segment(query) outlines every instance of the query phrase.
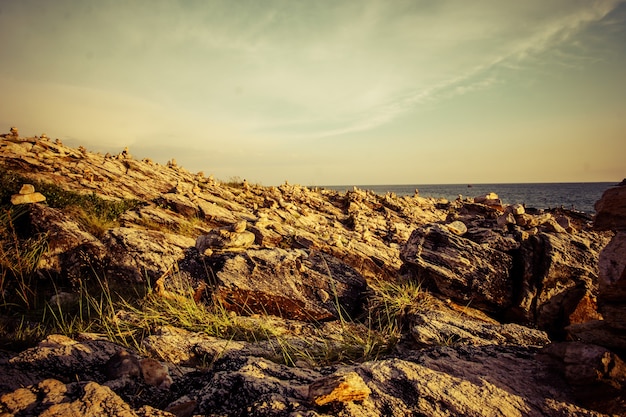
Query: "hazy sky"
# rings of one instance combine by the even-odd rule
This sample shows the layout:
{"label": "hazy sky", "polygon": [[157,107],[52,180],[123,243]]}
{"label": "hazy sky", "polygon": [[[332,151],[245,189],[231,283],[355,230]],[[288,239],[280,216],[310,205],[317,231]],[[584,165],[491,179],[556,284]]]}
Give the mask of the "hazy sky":
{"label": "hazy sky", "polygon": [[357,184],[619,181],[626,176],[626,2],[607,0],[478,0],[409,0],[146,1],[0,0],[0,132],[17,125],[22,135],[46,134],[73,146],[83,145],[92,151],[119,152],[127,145],[135,158],[149,157],[163,163],[172,157],[191,172],[202,171],[224,180],[237,176],[269,186],[288,181],[307,185]]}

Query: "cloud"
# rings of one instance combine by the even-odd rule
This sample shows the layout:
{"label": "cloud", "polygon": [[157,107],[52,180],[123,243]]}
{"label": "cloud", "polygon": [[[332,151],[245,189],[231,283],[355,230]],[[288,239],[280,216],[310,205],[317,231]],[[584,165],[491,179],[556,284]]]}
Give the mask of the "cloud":
{"label": "cloud", "polygon": [[[23,73],[43,83],[60,85],[73,95],[72,88],[82,89],[81,100],[92,108],[73,109],[85,120],[98,121],[97,113],[105,113],[119,125],[129,124],[130,137],[149,136],[149,130],[167,129],[162,122],[175,116],[202,121],[207,126],[225,126],[254,135],[291,139],[334,136],[375,129],[414,111],[507,82],[507,72],[526,72],[545,61],[546,55],[564,65],[579,66],[594,58],[591,52],[580,55],[558,49],[581,33],[589,24],[600,21],[620,4],[615,1],[544,1],[504,2],[415,1],[295,2],[291,1],[249,2],[215,1],[194,3],[165,1],[124,3],[109,0],[94,4],[58,1],[53,8],[43,2],[26,0],[8,7],[0,17],[0,44],[10,56],[27,56],[1,72],[18,79]],[[124,104],[106,98],[104,91],[119,97]],[[138,114],[135,121],[128,120],[128,114]]]}

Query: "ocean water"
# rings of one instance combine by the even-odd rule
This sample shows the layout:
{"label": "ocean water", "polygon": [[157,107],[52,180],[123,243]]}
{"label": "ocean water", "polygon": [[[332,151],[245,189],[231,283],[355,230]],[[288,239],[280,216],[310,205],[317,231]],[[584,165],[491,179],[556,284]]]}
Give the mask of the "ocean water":
{"label": "ocean water", "polygon": [[[419,190],[419,196],[426,197],[444,198],[452,201],[460,195],[464,198],[479,196],[491,192],[496,193],[505,204],[523,203],[528,207],[543,209],[561,207],[580,211],[590,214],[595,214],[594,205],[605,190],[617,184],[610,182],[588,182],[586,183],[536,183],[492,184],[447,184],[427,185],[423,184],[407,185],[357,185],[358,189],[370,190],[378,194],[384,194],[388,192],[393,192],[399,196],[414,195],[415,189]],[[353,186],[324,186],[323,188],[331,189],[344,192],[353,189]]]}

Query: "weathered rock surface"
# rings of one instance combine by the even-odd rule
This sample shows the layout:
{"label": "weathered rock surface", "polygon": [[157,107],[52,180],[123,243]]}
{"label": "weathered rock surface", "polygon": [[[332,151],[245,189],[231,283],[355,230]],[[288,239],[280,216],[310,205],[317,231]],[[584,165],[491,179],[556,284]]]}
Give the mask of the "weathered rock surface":
{"label": "weathered rock surface", "polygon": [[[481,416],[488,415],[526,415],[530,416],[563,415],[600,416],[572,404],[563,381],[535,356],[535,349],[516,346],[490,346],[433,347],[400,357],[383,359],[352,366],[343,366],[314,369],[287,367],[260,357],[240,356],[236,359],[217,361],[210,373],[198,373],[188,369],[175,379],[170,391],[159,391],[162,395],[151,397],[147,388],[138,396],[155,403],[170,402],[161,406],[173,410],[187,409],[188,415],[223,415],[280,416],[300,414],[314,416],[340,415],[345,416],[403,416],[418,413],[428,416],[455,415]],[[9,415],[149,415],[167,416],[171,414],[143,405],[133,409],[124,398],[127,391],[141,381],[121,378],[117,383],[106,382],[110,387],[124,391],[120,397],[101,382],[73,382],[42,378],[24,388],[18,387],[3,392],[0,398],[0,408]],[[66,356],[80,355],[77,349],[56,355],[45,354],[39,366],[46,367],[53,363],[66,374],[71,374],[73,360],[64,363]],[[96,357],[106,356],[97,350],[91,350]],[[33,350],[32,355],[41,356]]]}
{"label": "weathered rock surface", "polygon": [[356,270],[333,257],[322,252],[299,250],[267,249],[251,250],[232,256],[226,255],[206,260],[212,267],[216,278],[214,295],[230,309],[242,313],[267,313],[287,318],[308,321],[321,321],[340,318],[340,314],[347,313],[351,316],[357,311],[362,294],[366,286],[365,280]]}
{"label": "weathered rock surface", "polygon": [[606,190],[600,200],[597,201],[595,205],[596,214],[594,218],[594,227],[599,230],[626,230],[626,185],[620,185]]}
{"label": "weathered rock surface", "polygon": [[[164,302],[192,294],[195,303],[221,303],[231,324],[243,332],[221,338],[171,326],[149,325],[136,346],[139,352],[101,339],[99,335],[81,334],[74,339],[55,334],[23,352],[0,352],[0,415],[253,416],[300,416],[601,415],[575,404],[578,397],[587,407],[623,415],[624,402],[622,305],[623,251],[620,234],[600,262],[600,283],[598,291],[597,255],[609,235],[590,231],[587,217],[566,211],[540,212],[520,205],[504,206],[496,194],[450,202],[415,196],[380,195],[356,188],[345,193],[286,184],[274,188],[252,185],[228,186],[200,173],[192,174],[171,160],[167,166],[133,158],[128,148],[115,155],[97,155],[82,147],[76,150],[45,138],[20,138],[16,131],[0,140],[1,167],[34,181],[53,182],[67,190],[96,195],[108,200],[132,199],[140,201],[100,233],[92,232],[67,211],[42,204],[28,205],[29,218],[20,238],[44,237],[48,245],[37,269],[42,283],[62,278],[80,285],[89,273],[101,274],[110,282],[149,284]],[[399,279],[419,279],[433,294],[430,304],[404,303],[400,312],[386,311],[395,330],[382,342],[366,307],[375,281],[403,282]],[[606,215],[595,220],[606,227],[620,229],[619,204],[607,202]],[[77,295],[65,286],[50,299],[50,309],[71,304]],[[592,345],[540,348],[566,336]],[[115,310],[115,321],[140,322],[133,310]],[[588,386],[600,401],[579,396]],[[595,309],[596,294],[605,320]]]}
{"label": "weathered rock surface", "polygon": [[142,282],[149,278],[156,279],[166,272],[172,266],[185,257],[185,252],[196,245],[194,239],[174,234],[150,230],[143,230],[125,227],[109,229],[103,238],[103,242],[107,249],[107,272],[110,277],[129,282]]}
{"label": "weathered rock surface", "polygon": [[437,292],[463,303],[471,303],[473,307],[484,309],[491,312],[502,312],[513,303],[513,288],[509,275],[513,262],[510,255],[478,244],[452,233],[446,228],[436,223],[415,230],[402,250],[401,255],[404,262],[416,272],[416,278],[435,288]]}

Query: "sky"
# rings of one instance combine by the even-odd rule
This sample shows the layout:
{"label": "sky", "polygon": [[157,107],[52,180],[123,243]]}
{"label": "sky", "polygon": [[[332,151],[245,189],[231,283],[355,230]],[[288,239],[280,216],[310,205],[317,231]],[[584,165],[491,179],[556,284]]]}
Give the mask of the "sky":
{"label": "sky", "polygon": [[626,2],[614,0],[363,0],[167,1],[0,0],[0,133],[16,125],[22,136],[47,135],[71,146],[85,146],[89,151],[119,153],[126,145],[136,159],[147,157],[163,164],[173,157],[181,167],[226,181],[238,178],[265,185],[276,185],[286,182],[312,185],[412,184],[621,181],[626,175]]}

